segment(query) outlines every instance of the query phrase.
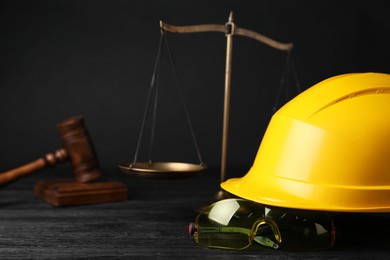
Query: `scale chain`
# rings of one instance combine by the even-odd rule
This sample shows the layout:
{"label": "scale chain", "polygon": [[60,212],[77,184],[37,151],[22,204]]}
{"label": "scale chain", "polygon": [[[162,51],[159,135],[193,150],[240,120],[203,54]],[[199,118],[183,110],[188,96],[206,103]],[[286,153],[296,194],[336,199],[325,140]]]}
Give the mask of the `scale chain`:
{"label": "scale chain", "polygon": [[137,161],[141,142],[144,132],[148,113],[150,105],[150,101],[155,88],[153,109],[152,126],[150,138],[149,151],[148,155],[149,163],[153,163],[151,157],[154,141],[157,110],[158,99],[158,95],[159,75],[161,63],[162,50],[163,42],[166,45],[169,56],[170,61],[175,77],[176,82],[178,87],[180,96],[184,109],[187,121],[189,125],[192,137],[197,155],[200,162],[200,165],[204,165],[200,152],[198,144],[196,139],[194,130],[191,122],[187,104],[184,98],[181,81],[178,76],[175,65],[175,62],[168,42],[167,37],[163,30],[161,30],[160,39],[157,55],[150,86],[148,93],[147,100],[144,113],[140,132],[136,150],[133,161],[133,165],[135,165]]}
{"label": "scale chain", "polygon": [[[147,118],[148,111],[150,104],[150,100],[152,95],[152,91],[155,86],[156,78],[158,74],[157,72],[159,71],[160,63],[161,51],[163,43],[163,35],[161,34],[158,48],[156,61],[155,64],[151,81],[150,86],[148,92],[147,99],[144,111],[140,132],[137,144],[136,151],[134,156],[133,163],[134,165],[137,161],[140,146],[144,131],[145,125]],[[150,156],[149,159],[150,161]]]}
{"label": "scale chain", "polygon": [[171,65],[174,72],[175,77],[179,91],[181,99],[184,109],[188,124],[189,125],[193,141],[198,158],[201,165],[204,165],[200,152],[198,145],[193,127],[190,118],[188,107],[186,102],[184,98],[183,90],[181,81],[178,76],[175,63],[168,41],[166,34],[164,34],[164,38],[167,48],[168,53],[170,58]]}

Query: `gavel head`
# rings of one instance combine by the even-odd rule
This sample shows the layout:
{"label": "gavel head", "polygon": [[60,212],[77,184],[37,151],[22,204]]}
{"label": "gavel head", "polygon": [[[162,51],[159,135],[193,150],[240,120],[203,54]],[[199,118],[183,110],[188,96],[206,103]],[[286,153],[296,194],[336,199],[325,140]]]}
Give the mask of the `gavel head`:
{"label": "gavel head", "polygon": [[101,172],[97,158],[93,145],[87,130],[84,125],[84,121],[82,116],[76,116],[60,122],[56,125],[63,142],[63,146],[73,167],[78,182],[87,182],[94,179],[99,177],[101,174]]}

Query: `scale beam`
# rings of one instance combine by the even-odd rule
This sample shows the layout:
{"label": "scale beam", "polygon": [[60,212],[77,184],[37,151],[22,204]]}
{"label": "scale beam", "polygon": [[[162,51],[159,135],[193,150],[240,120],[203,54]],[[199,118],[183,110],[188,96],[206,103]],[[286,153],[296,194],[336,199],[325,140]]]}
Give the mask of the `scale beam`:
{"label": "scale beam", "polygon": [[233,39],[233,35],[242,36],[250,38],[260,42],[273,48],[282,51],[291,52],[293,45],[292,43],[285,43],[279,42],[254,31],[236,26],[233,20],[233,15],[231,11],[228,22],[224,25],[214,24],[190,25],[186,26],[179,26],[168,24],[160,20],[160,30],[172,33],[190,33],[213,32],[220,32],[225,34],[227,40],[226,51],[225,83],[223,125],[222,142],[221,165],[221,176],[220,178],[222,184],[226,179],[226,172],[227,150],[228,138],[229,118],[230,96],[231,74]]}
{"label": "scale beam", "polygon": [[226,25],[212,24],[192,25],[186,26],[179,26],[173,25],[160,21],[160,28],[165,31],[173,33],[189,33],[212,32],[219,32],[227,34],[230,33],[234,36],[234,35],[247,37],[256,40],[273,48],[283,51],[291,51],[293,47],[293,43],[283,43],[272,39],[268,37],[254,31],[247,29],[242,28],[235,25],[233,31],[229,27],[227,23]]}

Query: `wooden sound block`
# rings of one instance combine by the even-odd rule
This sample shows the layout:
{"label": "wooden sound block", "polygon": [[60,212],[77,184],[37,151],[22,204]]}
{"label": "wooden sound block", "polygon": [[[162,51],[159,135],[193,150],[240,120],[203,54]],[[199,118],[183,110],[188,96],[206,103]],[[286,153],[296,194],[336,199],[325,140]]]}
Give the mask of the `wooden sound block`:
{"label": "wooden sound block", "polygon": [[63,179],[61,180],[44,180],[37,183],[34,187],[34,193],[36,197],[52,205],[57,207],[75,205],[80,205],[102,203],[128,200],[128,191],[126,186],[122,183],[114,181],[89,182],[85,183],[80,183],[72,179]]}

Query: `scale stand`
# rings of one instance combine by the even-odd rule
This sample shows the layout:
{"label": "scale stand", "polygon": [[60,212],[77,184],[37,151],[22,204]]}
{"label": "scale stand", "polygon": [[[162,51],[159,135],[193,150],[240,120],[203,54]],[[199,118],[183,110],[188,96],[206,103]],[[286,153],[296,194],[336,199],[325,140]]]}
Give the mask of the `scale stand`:
{"label": "scale stand", "polygon": [[[223,124],[222,143],[221,166],[220,180],[222,184],[226,179],[226,165],[227,159],[228,137],[229,120],[230,98],[231,74],[233,40],[233,36],[243,36],[251,38],[278,50],[285,51],[289,54],[292,51],[293,45],[292,43],[282,43],[274,40],[256,32],[236,26],[233,20],[233,14],[231,11],[228,21],[225,25],[211,24],[180,26],[171,25],[160,21],[160,26],[162,30],[173,33],[188,33],[211,32],[220,32],[225,34],[227,40],[226,49],[225,85],[224,94]],[[230,196],[225,191],[221,190],[217,193],[215,200],[219,200]]]}

